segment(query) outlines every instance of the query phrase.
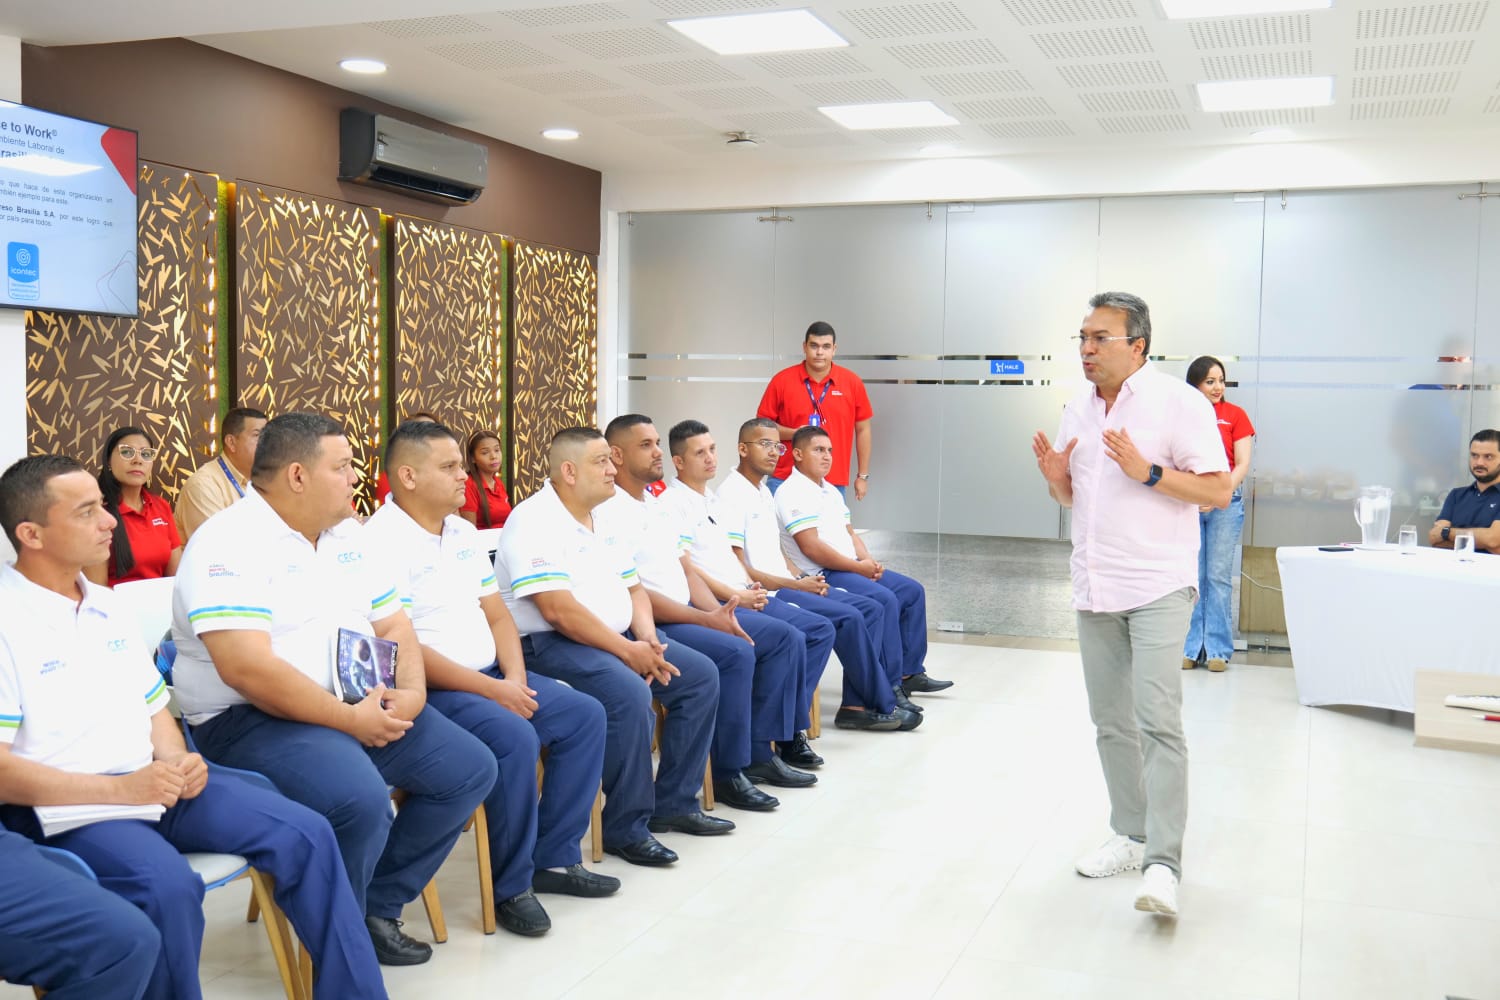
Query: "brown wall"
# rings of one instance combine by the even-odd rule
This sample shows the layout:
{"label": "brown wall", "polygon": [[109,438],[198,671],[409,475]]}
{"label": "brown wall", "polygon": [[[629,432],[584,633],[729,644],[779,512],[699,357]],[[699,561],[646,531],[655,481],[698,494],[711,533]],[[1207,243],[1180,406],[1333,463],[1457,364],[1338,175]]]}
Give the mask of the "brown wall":
{"label": "brown wall", "polygon": [[[601,173],[455,127],[392,106],[182,39],[104,45],[59,47],[22,46],[23,102],[39,108],[140,130],[140,158],[218,174],[227,181],[248,180],[490,232],[592,254],[599,253]],[[489,183],[474,206],[448,207],[406,197],[395,192],[338,181],[339,111],[349,105],[385,113],[489,147]]]}

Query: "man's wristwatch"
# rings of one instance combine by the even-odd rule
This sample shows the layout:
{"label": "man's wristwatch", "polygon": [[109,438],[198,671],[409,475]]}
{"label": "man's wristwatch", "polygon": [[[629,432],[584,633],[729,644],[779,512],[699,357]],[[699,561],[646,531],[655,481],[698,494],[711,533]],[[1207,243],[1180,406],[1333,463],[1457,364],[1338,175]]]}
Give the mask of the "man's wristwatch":
{"label": "man's wristwatch", "polygon": [[1163,475],[1163,468],[1157,464],[1151,464],[1149,471],[1149,475],[1143,484],[1149,487],[1154,487],[1159,483]]}
{"label": "man's wristwatch", "polygon": [[870,477],[868,473],[859,473],[856,478],[861,480],[868,481]]}
{"label": "man's wristwatch", "polygon": [[1441,529],[1441,540],[1446,542],[1451,541],[1451,527],[1446,526]]}

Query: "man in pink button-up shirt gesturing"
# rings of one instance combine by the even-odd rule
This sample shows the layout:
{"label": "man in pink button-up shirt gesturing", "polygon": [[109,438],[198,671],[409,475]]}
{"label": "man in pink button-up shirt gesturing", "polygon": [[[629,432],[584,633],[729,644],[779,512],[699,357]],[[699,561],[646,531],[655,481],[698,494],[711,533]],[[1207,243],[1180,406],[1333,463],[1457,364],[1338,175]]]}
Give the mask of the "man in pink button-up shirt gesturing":
{"label": "man in pink button-up shirt gesturing", "polygon": [[1108,291],[1094,296],[1078,337],[1084,377],[1091,383],[1066,405],[1055,446],[1039,431],[1032,448],[1054,499],[1073,510],[1071,572],[1084,677],[1111,805],[1113,837],[1075,865],[1080,874],[1098,878],[1145,867],[1135,909],[1174,917],[1186,818],[1187,754],[1181,719],[1180,651],[1196,595],[1200,506],[1225,507],[1232,496],[1227,461],[1210,405],[1194,388],[1148,363],[1151,329],[1148,305],[1135,295]]}

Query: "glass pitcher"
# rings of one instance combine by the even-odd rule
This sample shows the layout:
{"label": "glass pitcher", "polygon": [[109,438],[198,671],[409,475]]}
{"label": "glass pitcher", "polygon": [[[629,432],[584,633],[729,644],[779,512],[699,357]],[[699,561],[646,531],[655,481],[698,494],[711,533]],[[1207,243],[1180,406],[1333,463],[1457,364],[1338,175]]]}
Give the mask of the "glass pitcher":
{"label": "glass pitcher", "polygon": [[1391,510],[1392,488],[1380,486],[1369,486],[1361,488],[1359,496],[1354,500],[1354,517],[1361,530],[1361,545],[1368,547],[1385,545],[1387,538]]}

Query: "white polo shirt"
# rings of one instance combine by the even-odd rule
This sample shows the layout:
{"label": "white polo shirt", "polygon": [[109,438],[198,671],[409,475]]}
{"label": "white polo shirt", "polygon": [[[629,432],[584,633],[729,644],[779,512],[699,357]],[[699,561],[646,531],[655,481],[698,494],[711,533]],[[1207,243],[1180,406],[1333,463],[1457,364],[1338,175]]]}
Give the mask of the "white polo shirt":
{"label": "white polo shirt", "polygon": [[270,633],[273,652],[331,693],[338,628],[373,635],[372,624],[401,611],[398,594],[383,563],[367,551],[367,540],[359,523],[350,517],[320,534],[316,547],[284,521],[253,487],[246,498],[212,517],[198,529],[178,568],[174,590],[172,634],[178,650],[173,672],[177,701],[188,723],[198,725],[247,700],[221,679],[199,636],[218,630],[252,630]]}
{"label": "white polo shirt", "polygon": [[684,605],[690,602],[689,586],[680,559],[686,548],[686,540],[674,518],[673,510],[648,492],[643,501],[638,501],[617,485],[615,496],[595,510],[595,519],[608,523],[621,537],[631,553],[642,584],[647,588]]}
{"label": "white polo shirt", "polygon": [[843,496],[826,478],[820,486],[794,467],[791,475],[775,493],[774,498],[781,527],[782,547],[802,572],[813,573],[823,568],[806,556],[795,541],[795,534],[815,527],[819,539],[847,558],[858,559],[848,527],[851,522],[851,515]]}
{"label": "white polo shirt", "polygon": [[488,552],[476,528],[457,514],[449,515],[442,523],[440,534],[434,534],[419,524],[395,502],[387,502],[364,524],[370,548],[379,553],[391,570],[403,606],[412,621],[420,643],[471,670],[482,670],[497,662],[494,636],[478,599],[500,593]]}
{"label": "white polo shirt", "polygon": [[634,606],[628,589],[639,581],[630,546],[599,519],[596,507],[593,530],[575,520],[548,479],[538,491],[514,507],[503,528],[493,564],[500,591],[522,636],[553,630],[535,606],[534,595],[564,589],[613,631],[623,633],[630,627]]}
{"label": "white polo shirt", "polygon": [[745,569],[734,553],[719,499],[711,487],[701,493],[675,479],[659,500],[673,513],[681,544],[685,543],[692,562],[699,571],[725,585],[736,588],[746,587],[749,583]]}
{"label": "white polo shirt", "polygon": [[0,738],[19,757],[72,773],[117,774],[134,771],[152,762],[151,717],[168,705],[168,690],[141,642],[134,616],[119,610],[113,592],[80,578],[84,598],[79,603],[31,582],[11,565],[0,568]]}
{"label": "white polo shirt", "polygon": [[724,527],[731,546],[742,548],[750,567],[779,576],[785,576],[788,572],[783,552],[775,499],[763,479],[758,488],[736,470],[717,489],[719,518]]}

